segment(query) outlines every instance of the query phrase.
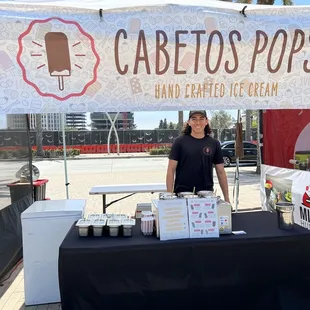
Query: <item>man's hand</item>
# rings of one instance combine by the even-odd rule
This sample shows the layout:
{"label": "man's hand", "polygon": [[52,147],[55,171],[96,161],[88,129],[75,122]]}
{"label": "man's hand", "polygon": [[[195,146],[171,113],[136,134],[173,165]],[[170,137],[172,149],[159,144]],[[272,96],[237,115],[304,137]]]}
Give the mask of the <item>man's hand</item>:
{"label": "man's hand", "polygon": [[166,176],[166,188],[167,192],[172,193],[173,193],[174,189],[174,181],[175,173],[177,165],[178,162],[174,160],[169,160],[168,165]]}
{"label": "man's hand", "polygon": [[225,201],[229,203],[230,203],[229,195],[227,178],[225,170],[223,164],[217,164],[219,165],[215,165],[215,167],[217,175],[219,182],[224,198]]}

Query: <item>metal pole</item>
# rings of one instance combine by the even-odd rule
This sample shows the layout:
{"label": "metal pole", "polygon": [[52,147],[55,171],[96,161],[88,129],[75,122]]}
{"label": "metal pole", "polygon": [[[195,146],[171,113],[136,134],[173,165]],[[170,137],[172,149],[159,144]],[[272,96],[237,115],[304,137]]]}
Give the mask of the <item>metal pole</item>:
{"label": "metal pole", "polygon": [[[236,199],[235,204],[236,212],[238,212],[239,196],[239,157],[237,157],[236,160],[236,169],[235,178],[236,194]],[[241,122],[240,121],[240,110],[238,110],[237,117],[237,123]]]}
{"label": "metal pole", "polygon": [[67,164],[67,160],[66,151],[67,151],[66,147],[66,143],[65,126],[65,113],[63,113],[61,114],[62,118],[62,126],[63,144],[64,162],[65,175],[65,179],[66,195],[66,199],[69,199],[69,193],[68,188],[69,184],[68,181]]}
{"label": "metal pole", "polygon": [[31,130],[30,121],[30,115],[26,114],[25,117],[26,117],[27,131],[27,142],[29,157],[29,162],[30,180],[30,187],[32,200],[32,204],[35,200],[35,197],[33,183],[33,172],[32,165],[33,167],[32,160],[32,149],[30,135],[30,128]]}

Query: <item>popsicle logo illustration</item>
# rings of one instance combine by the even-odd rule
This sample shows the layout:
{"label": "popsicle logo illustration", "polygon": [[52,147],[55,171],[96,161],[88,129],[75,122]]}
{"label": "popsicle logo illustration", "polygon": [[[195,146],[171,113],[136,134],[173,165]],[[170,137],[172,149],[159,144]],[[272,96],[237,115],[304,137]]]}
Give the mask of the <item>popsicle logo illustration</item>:
{"label": "popsicle logo illustration", "polygon": [[68,39],[65,33],[59,32],[48,32],[45,36],[45,41],[47,58],[48,62],[48,68],[50,75],[58,77],[59,90],[64,91],[64,76],[71,76],[71,66]]}
{"label": "popsicle logo illustration", "polygon": [[33,87],[40,96],[53,98],[62,101],[66,100],[72,97],[79,97],[85,95],[92,86],[96,84],[97,78],[97,73],[100,62],[100,58],[95,47],[95,42],[92,36],[84,31],[81,25],[74,21],[69,21],[59,18],[54,17],[43,20],[35,20],[30,23],[27,29],[18,37],[19,48],[17,56],[17,61],[22,71],[22,79],[29,85]]}

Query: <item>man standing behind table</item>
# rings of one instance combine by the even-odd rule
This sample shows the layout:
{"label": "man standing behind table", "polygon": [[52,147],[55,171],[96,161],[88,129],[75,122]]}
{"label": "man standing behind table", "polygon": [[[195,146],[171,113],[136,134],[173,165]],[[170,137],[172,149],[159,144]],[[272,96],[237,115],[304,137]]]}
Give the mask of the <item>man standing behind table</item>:
{"label": "man standing behind table", "polygon": [[219,182],[225,201],[229,202],[228,184],[226,174],[223,163],[224,163],[221,149],[220,142],[210,136],[211,131],[205,111],[190,111],[189,118],[181,136],[176,138],[172,146],[169,156],[169,160],[166,177],[166,182],[167,192],[173,193],[189,192],[205,190],[214,191],[213,170],[214,163]]}

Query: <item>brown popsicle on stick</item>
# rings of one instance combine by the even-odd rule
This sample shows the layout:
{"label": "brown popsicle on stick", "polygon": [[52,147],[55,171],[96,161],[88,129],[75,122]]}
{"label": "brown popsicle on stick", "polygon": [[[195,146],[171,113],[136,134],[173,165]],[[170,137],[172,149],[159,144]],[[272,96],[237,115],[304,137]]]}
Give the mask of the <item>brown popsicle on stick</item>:
{"label": "brown popsicle on stick", "polygon": [[48,65],[50,76],[57,76],[58,78],[59,90],[64,90],[64,76],[71,76],[71,66],[69,50],[68,39],[64,33],[60,32],[48,32],[45,36],[46,53],[47,55]]}

